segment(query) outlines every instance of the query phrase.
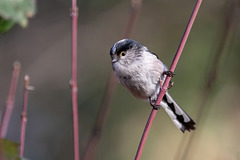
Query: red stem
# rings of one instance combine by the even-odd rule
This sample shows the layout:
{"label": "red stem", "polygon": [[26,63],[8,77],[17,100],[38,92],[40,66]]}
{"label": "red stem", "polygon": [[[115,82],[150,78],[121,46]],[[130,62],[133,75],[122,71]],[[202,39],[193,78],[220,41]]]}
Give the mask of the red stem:
{"label": "red stem", "polygon": [[138,147],[137,153],[135,159],[135,160],[139,160],[141,156],[143,149],[145,143],[149,132],[150,130],[150,128],[152,124],[154,119],[157,112],[157,111],[156,109],[152,109],[152,110],[149,117],[143,133],[140,143]]}
{"label": "red stem", "polygon": [[20,142],[20,157],[23,157],[24,150],[25,138],[26,125],[27,121],[27,106],[28,98],[29,82],[29,76],[26,75],[25,78],[25,83],[24,94],[23,105],[22,118],[21,116],[22,120],[21,125]]}
{"label": "red stem", "polygon": [[77,95],[78,90],[77,85],[77,27],[78,11],[77,4],[76,0],[72,0],[72,7],[71,11],[72,21],[72,82],[71,80],[72,86],[72,102],[73,120],[73,129],[74,147],[74,160],[79,160],[79,137],[78,118],[78,114]]}
{"label": "red stem", "polygon": [[[179,59],[184,47],[188,37],[193,24],[199,9],[201,4],[202,0],[197,0],[196,4],[193,11],[187,26],[181,41],[174,58],[170,68],[169,70],[173,72],[175,72],[174,71]],[[140,159],[144,145],[150,129],[150,125],[151,126],[157,110],[153,109],[150,115],[141,139],[136,156],[135,155],[135,160],[140,160]],[[160,103],[162,100],[162,99],[168,88],[168,85],[171,79],[171,76],[167,76],[166,80],[165,80],[156,102],[156,105],[160,105]]]}
{"label": "red stem", "polygon": [[[201,4],[202,0],[197,0],[193,11],[187,26],[181,41],[174,58],[171,66],[169,70],[173,72],[175,72],[174,71],[179,59],[184,47],[190,32],[195,19]],[[163,97],[167,90],[168,86],[168,85],[171,79],[171,76],[168,76],[164,82],[162,89],[157,100],[156,104],[159,105]]]}
{"label": "red stem", "polygon": [[128,19],[128,21],[126,27],[124,31],[123,38],[130,38],[133,32],[135,24],[136,24],[136,21],[140,11],[142,3],[142,0],[131,0],[131,6],[130,13]]}
{"label": "red stem", "polygon": [[226,3],[230,6],[228,6],[226,13],[223,29],[220,34],[222,34],[220,38],[220,42],[216,50],[216,52],[212,62],[211,62],[207,64],[211,64],[205,78],[206,78],[202,93],[200,97],[200,102],[198,103],[199,105],[196,113],[197,113],[196,119],[195,119],[198,123],[198,132],[194,132],[189,136],[187,140],[183,139],[185,143],[184,148],[182,144],[181,143],[181,147],[178,148],[178,151],[175,157],[179,160],[193,159],[194,154],[195,156],[196,148],[197,148],[202,137],[201,137],[203,130],[203,126],[205,125],[207,117],[209,116],[209,111],[213,105],[209,105],[209,100],[208,100],[212,93],[219,75],[220,69],[221,60],[225,60],[223,58],[223,54],[226,53],[226,48],[232,48],[228,46],[231,43],[235,37],[236,33],[236,16],[237,12],[235,12],[239,9],[240,5],[240,1],[231,1]]}
{"label": "red stem", "polygon": [[0,137],[2,138],[6,138],[6,134],[7,132],[10,119],[14,105],[15,99],[16,90],[19,77],[20,70],[21,66],[19,62],[15,62],[13,66],[12,80],[11,81],[9,92],[8,99],[7,99],[5,111],[3,115],[0,127]]}

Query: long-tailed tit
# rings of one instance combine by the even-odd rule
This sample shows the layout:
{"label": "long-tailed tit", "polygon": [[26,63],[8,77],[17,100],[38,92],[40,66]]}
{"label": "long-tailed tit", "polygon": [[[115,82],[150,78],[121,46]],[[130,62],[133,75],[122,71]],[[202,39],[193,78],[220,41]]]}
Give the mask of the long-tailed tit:
{"label": "long-tailed tit", "polygon": [[[159,92],[161,88],[161,83],[165,81],[166,75],[163,73],[169,73],[167,68],[158,58],[154,53],[150,52],[147,48],[136,41],[128,39],[123,39],[114,44],[110,51],[112,62],[113,69],[117,78],[121,85],[128,89],[135,97],[141,99],[145,100],[149,100],[151,105],[155,108],[159,108],[160,107],[155,105]],[[195,129],[195,123],[180,107],[173,99],[167,91],[160,105],[162,106],[171,118],[174,123],[183,133],[187,130],[189,131]]]}

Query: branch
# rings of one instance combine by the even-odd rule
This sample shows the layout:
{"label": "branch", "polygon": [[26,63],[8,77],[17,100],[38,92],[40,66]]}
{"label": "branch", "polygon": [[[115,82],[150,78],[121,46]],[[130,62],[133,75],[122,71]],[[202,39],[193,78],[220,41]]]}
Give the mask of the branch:
{"label": "branch", "polygon": [[[206,109],[210,110],[210,106],[209,105],[207,109],[206,106],[207,102],[210,94],[213,89],[218,76],[220,61],[222,57],[225,46],[226,48],[226,43],[229,39],[229,36],[230,32],[233,36],[233,33],[231,33],[232,28],[233,30],[234,19],[234,15],[236,10],[240,3],[239,2],[238,6],[236,1],[234,1],[234,2],[230,4],[226,13],[225,21],[223,30],[220,41],[220,44],[219,44],[212,63],[210,63],[211,65],[207,73],[204,88],[200,99],[201,99],[199,104],[200,104],[198,108],[196,121],[200,124],[201,124],[203,120],[207,118],[207,113],[206,111],[203,117],[203,113]],[[191,157],[194,153],[194,148],[196,147],[196,143],[195,141],[195,145],[193,145],[196,134],[200,135],[201,134],[201,130],[199,127],[198,131],[191,134],[189,138],[186,142],[185,148],[179,146],[178,151],[176,155],[176,159],[186,160],[187,159],[193,159],[193,157]],[[200,137],[199,135],[198,137],[198,141],[199,141]],[[192,150],[190,155],[190,150]],[[230,38],[233,39],[233,37]]]}
{"label": "branch", "polygon": [[27,75],[26,74],[24,79],[25,81],[24,94],[23,105],[23,109],[21,119],[22,117],[21,126],[20,141],[20,156],[22,159],[24,151],[25,137],[26,128],[27,118],[27,108],[28,96],[28,92],[29,90],[33,90],[35,89],[31,86],[29,86],[29,76]]}
{"label": "branch", "polygon": [[[93,132],[88,142],[83,158],[83,160],[92,160],[94,157],[96,153],[97,148],[99,144],[99,139],[100,141],[102,131],[107,121],[109,113],[110,107],[111,102],[113,98],[115,89],[116,89],[117,83],[113,70],[110,74],[107,85],[105,91],[100,110],[99,110],[96,122],[94,127]],[[133,32],[134,27],[136,23],[136,20],[140,10],[141,6],[141,0],[131,0],[131,7],[127,24],[123,36],[125,38],[129,38]]]}
{"label": "branch", "polygon": [[[171,73],[172,71],[173,73],[177,64],[181,54],[186,42],[193,24],[199,9],[201,4],[202,0],[197,0],[196,4],[193,11],[187,26],[184,34],[181,41],[174,58],[170,68]],[[145,128],[139,145],[135,158],[135,160],[140,160],[140,159],[144,145],[146,140],[151,126],[154,118],[156,114],[157,110],[153,108]],[[171,76],[167,76],[166,80],[165,80],[160,92],[158,98],[156,102],[156,105],[160,105],[160,103],[162,100],[162,99],[168,88],[168,85],[171,79]]]}
{"label": "branch", "polygon": [[3,115],[0,127],[0,137],[2,138],[6,138],[6,134],[8,129],[8,127],[12,112],[14,106],[16,90],[18,82],[20,70],[21,66],[19,62],[15,62],[13,65],[13,69],[12,78],[9,91],[8,99],[7,99],[5,111]]}
{"label": "branch", "polygon": [[72,15],[72,78],[71,82],[72,92],[72,102],[73,120],[73,130],[74,148],[74,160],[79,160],[79,138],[78,117],[78,113],[77,94],[78,90],[77,85],[77,25],[78,13],[77,2],[76,0],[72,0],[71,17]]}
{"label": "branch", "polygon": [[142,0],[131,0],[131,6],[128,20],[123,36],[123,38],[130,38],[133,32],[135,24],[136,24],[136,21],[140,11],[142,3]]}

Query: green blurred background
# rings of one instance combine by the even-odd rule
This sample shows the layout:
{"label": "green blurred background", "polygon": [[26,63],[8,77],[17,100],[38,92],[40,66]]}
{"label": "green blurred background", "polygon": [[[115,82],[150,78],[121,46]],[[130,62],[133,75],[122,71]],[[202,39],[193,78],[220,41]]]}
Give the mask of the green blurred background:
{"label": "green blurred background", "polygon": [[[71,78],[71,22],[70,13],[71,1],[61,0],[42,0],[37,2],[37,15],[31,19],[26,29],[16,26],[10,31],[0,36],[0,112],[2,117],[11,79],[13,61],[18,60],[22,66],[15,106],[7,135],[7,139],[18,142],[20,129],[20,117],[22,105],[24,76],[27,73],[30,77],[30,83],[36,89],[29,93],[29,104],[25,151],[25,157],[34,160],[64,160],[73,159],[71,93],[68,82]],[[122,38],[130,9],[130,2],[126,0],[119,1],[115,0],[82,0],[77,3],[79,7],[78,48],[78,94],[80,133],[80,154],[82,155],[92,131],[111,69],[109,50],[114,43]],[[235,160],[240,159],[240,148],[239,141],[240,129],[239,125],[240,119],[240,74],[240,53],[240,10],[239,3],[234,12],[233,25],[230,29],[225,45],[218,70],[218,78],[208,99],[203,115],[203,121],[197,126],[196,133],[193,159],[200,160],[204,159],[213,160]],[[207,79],[207,74],[219,46],[226,22],[226,17],[231,0],[207,0],[203,2],[182,55],[175,71],[176,75],[173,79],[174,85],[169,92],[179,104],[195,120],[201,103],[203,89]],[[180,1],[174,0],[150,0],[144,1],[131,38],[147,46],[149,50],[156,53],[161,60],[169,67],[178,46],[193,8],[195,1],[184,0]],[[111,107],[109,116],[106,126],[103,131],[95,160],[125,160],[134,158],[141,136],[151,109],[148,103],[136,99],[125,89],[118,85]],[[184,136],[188,136],[193,133],[182,134],[174,125],[164,110],[159,110],[152,126],[143,152],[142,159],[174,159],[178,148]]]}

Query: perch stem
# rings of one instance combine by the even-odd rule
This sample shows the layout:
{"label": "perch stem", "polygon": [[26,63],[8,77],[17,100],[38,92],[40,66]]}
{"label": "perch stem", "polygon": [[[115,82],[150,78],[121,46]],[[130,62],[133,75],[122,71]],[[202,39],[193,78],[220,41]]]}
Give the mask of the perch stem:
{"label": "perch stem", "polygon": [[[191,16],[187,25],[186,29],[184,33],[181,41],[174,58],[170,68],[169,71],[174,72],[175,69],[181,54],[185,45],[190,32],[195,19],[201,4],[202,0],[197,0]],[[140,142],[135,158],[135,160],[140,160],[140,158],[142,154],[143,148],[145,143],[151,126],[154,118],[156,114],[157,110],[153,108],[148,121],[145,128],[141,139]],[[158,97],[156,103],[156,105],[160,105],[161,101],[168,88],[168,85],[171,79],[171,76],[167,76],[166,80],[165,80]]]}
{"label": "perch stem", "polygon": [[28,92],[32,87],[29,86],[29,76],[25,75],[25,79],[24,77],[25,83],[24,92],[23,103],[23,107],[21,119],[22,119],[21,122],[21,126],[20,141],[20,157],[23,157],[24,152],[25,138],[26,129],[27,117],[27,108],[28,96]]}
{"label": "perch stem", "polygon": [[73,121],[73,131],[74,149],[74,160],[79,160],[79,130],[78,125],[79,127],[78,120],[78,111],[77,94],[78,90],[77,85],[77,29],[78,11],[77,2],[76,0],[72,0],[71,17],[72,15],[72,78],[71,82],[72,92],[72,103]]}

